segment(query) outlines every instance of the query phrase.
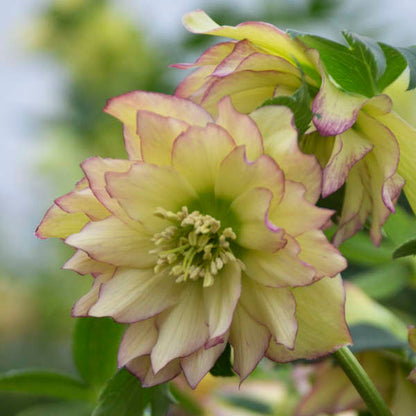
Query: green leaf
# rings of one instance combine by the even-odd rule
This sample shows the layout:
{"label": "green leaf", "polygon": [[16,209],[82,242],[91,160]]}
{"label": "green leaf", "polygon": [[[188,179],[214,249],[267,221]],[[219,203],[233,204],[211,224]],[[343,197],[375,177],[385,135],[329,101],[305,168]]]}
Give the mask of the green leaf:
{"label": "green leaf", "polygon": [[232,368],[231,359],[231,349],[230,344],[227,343],[227,345],[223,352],[217,360],[210,372],[214,376],[227,377],[234,376],[235,374]]}
{"label": "green leaf", "polygon": [[406,340],[401,340],[397,338],[390,332],[382,328],[376,326],[365,324],[358,324],[350,327],[350,332],[354,343],[351,348],[352,352],[356,353],[361,351],[383,349],[398,349],[405,348],[407,344]]}
{"label": "green leaf", "polygon": [[163,385],[156,386],[150,389],[151,393],[150,403],[151,413],[152,416],[165,416],[169,407],[172,402],[169,393],[168,384],[161,384]]}
{"label": "green leaf", "polygon": [[83,403],[48,403],[50,404],[39,405],[28,408],[18,413],[17,416],[91,416],[91,408],[87,405]]}
{"label": "green leaf", "polygon": [[402,55],[405,58],[409,68],[410,76],[409,81],[408,90],[414,89],[416,86],[416,46],[409,46],[411,47],[404,48],[400,47],[396,48]]}
{"label": "green leaf", "polygon": [[395,259],[412,255],[416,255],[416,238],[415,238],[406,242],[393,251],[393,259]]}
{"label": "green leaf", "polygon": [[407,65],[406,59],[403,56],[397,49],[393,47],[383,43],[379,43],[380,46],[384,53],[386,60],[386,70],[379,79],[377,83],[379,91],[381,92],[388,86],[396,80],[405,69]]}
{"label": "green leaf", "polygon": [[279,96],[266,100],[260,107],[271,105],[280,105],[285,106],[291,109],[294,115],[294,120],[299,136],[302,136],[309,127],[312,120],[313,114],[310,108],[310,97],[309,88],[303,77],[301,87],[291,96]]}
{"label": "green leaf", "polygon": [[87,383],[96,387],[100,387],[106,383],[109,378],[113,375],[117,368],[117,352],[124,326],[116,323],[111,318],[89,318],[78,318],[76,324],[74,335],[73,350],[74,362],[81,376]]}
{"label": "green leaf", "polygon": [[241,395],[232,395],[228,396],[224,395],[220,395],[222,399],[235,407],[240,407],[238,408],[244,409],[259,415],[274,415],[273,408],[269,404]]}
{"label": "green leaf", "polygon": [[91,416],[141,416],[151,400],[151,389],[142,388],[139,380],[124,368],[116,373],[108,382],[100,394],[97,406]]}
{"label": "green leaf", "polygon": [[91,400],[91,394],[86,385],[79,380],[69,375],[46,370],[26,369],[24,370],[13,370],[0,375],[0,391],[18,392],[39,395],[39,396],[52,397],[71,400]]}

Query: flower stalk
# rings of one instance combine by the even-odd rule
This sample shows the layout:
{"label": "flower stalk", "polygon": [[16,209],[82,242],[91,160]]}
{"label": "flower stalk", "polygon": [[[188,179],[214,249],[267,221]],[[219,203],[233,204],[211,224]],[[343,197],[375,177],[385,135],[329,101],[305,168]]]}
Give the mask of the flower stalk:
{"label": "flower stalk", "polygon": [[333,355],[347,376],[350,380],[361,397],[366,404],[369,410],[373,416],[392,416],[392,414],[371,380],[349,348],[345,346],[336,351]]}

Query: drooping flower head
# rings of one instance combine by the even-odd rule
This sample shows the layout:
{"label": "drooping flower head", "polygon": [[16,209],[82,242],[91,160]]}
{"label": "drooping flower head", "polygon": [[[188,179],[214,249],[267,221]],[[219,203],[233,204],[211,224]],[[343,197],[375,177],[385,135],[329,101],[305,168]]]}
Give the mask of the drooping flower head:
{"label": "drooping flower head", "polygon": [[[327,241],[321,230],[333,212],[314,206],[319,193],[319,186],[306,172],[314,171],[316,163],[313,157],[303,155],[297,147],[292,113],[285,107],[269,107],[256,112],[256,121],[236,111],[227,97],[220,101],[216,120],[202,108],[188,100],[145,92],[132,92],[109,101],[105,110],[122,121],[129,160],[90,158],[81,164],[86,177],[69,193],[57,199],[45,216],[37,231],[39,238],[60,237],[77,251],[64,267],[82,274],[91,273],[95,278],[92,290],[75,303],[73,316],[109,316],[120,322],[130,324],[119,349],[119,366],[125,366],[148,386],[166,381],[183,372],[191,386],[195,386],[211,368],[228,343],[234,348],[234,370],[244,379],[264,355],[279,362],[320,356],[351,342],[344,318],[344,292],[339,272],[346,267],[345,259]],[[282,158],[287,160],[280,166],[263,151],[266,142],[277,134],[281,135]],[[303,168],[305,180],[301,183],[291,180],[290,175],[298,176]],[[267,121],[274,116],[274,127],[271,131]],[[288,175],[281,169],[288,165]]]}
{"label": "drooping flower head", "polygon": [[[304,152],[315,154],[323,168],[322,197],[327,197],[342,188],[344,192],[342,208],[333,242],[337,245],[354,234],[370,219],[370,234],[374,244],[379,244],[381,237],[380,229],[391,213],[406,179],[405,191],[411,205],[416,211],[416,188],[415,171],[411,162],[416,156],[416,151],[413,143],[416,131],[392,111],[392,102],[387,95],[379,95],[371,98],[342,90],[328,73],[317,52],[273,26],[262,22],[247,22],[234,27],[217,25],[201,10],[187,14],[184,18],[184,24],[192,33],[201,33],[231,38],[236,40],[215,45],[209,49],[193,64],[179,64],[174,66],[185,69],[197,68],[193,73],[185,78],[177,89],[176,95],[193,100],[215,115],[216,105],[222,97],[229,95],[238,110],[248,114],[255,110],[271,97],[293,97],[305,84],[313,100],[311,107],[312,122],[299,139],[299,143]],[[273,149],[266,149],[266,153],[275,156]]]}

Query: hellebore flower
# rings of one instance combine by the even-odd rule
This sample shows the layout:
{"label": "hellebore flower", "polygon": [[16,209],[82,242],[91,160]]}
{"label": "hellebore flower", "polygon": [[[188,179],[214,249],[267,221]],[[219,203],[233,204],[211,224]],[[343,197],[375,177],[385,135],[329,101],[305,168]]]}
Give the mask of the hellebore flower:
{"label": "hellebore flower", "polygon": [[[327,241],[321,229],[333,212],[319,208],[304,197],[306,190],[317,188],[312,182],[297,183],[287,179],[283,171],[273,159],[263,153],[263,140],[258,125],[250,118],[237,112],[228,97],[219,102],[216,121],[204,109],[188,100],[152,93],[136,91],[110,100],[105,111],[123,121],[126,146],[130,160],[91,158],[81,164],[85,177],[72,192],[57,199],[45,216],[37,231],[39,238],[61,237],[78,251],[63,267],[82,274],[91,273],[95,278],[92,290],[75,303],[73,316],[113,317],[116,321],[129,324],[119,350],[119,366],[125,366],[148,386],[164,382],[183,372],[189,384],[194,387],[211,368],[228,343],[233,347],[235,370],[244,380],[264,355],[279,362],[324,355],[350,342],[344,316],[344,292],[339,272],[347,266],[344,258]],[[286,144],[286,157],[302,157],[292,147],[296,136],[291,111],[277,106],[275,115],[280,114],[281,142]],[[305,167],[309,162],[308,156],[304,156]],[[263,120],[259,109],[258,120]]]}
{"label": "hellebore flower", "polygon": [[[177,88],[176,95],[196,102],[215,115],[217,102],[224,96],[229,95],[238,111],[249,114],[272,97],[293,96],[302,85],[302,76],[313,98],[311,109],[314,116],[311,125],[299,139],[299,144],[304,152],[314,154],[323,168],[322,197],[327,197],[345,185],[343,204],[333,242],[337,246],[364,226],[369,216],[371,220],[370,234],[374,244],[379,244],[381,239],[380,229],[391,213],[406,179],[407,183],[404,189],[412,207],[416,212],[416,172],[412,164],[416,157],[416,147],[412,145],[416,139],[416,132],[392,110],[392,101],[387,95],[381,95],[371,98],[349,93],[338,88],[330,78],[319,58],[317,51],[309,48],[298,39],[291,39],[288,34],[271,25],[261,22],[246,22],[235,27],[219,26],[201,10],[184,15],[184,24],[191,32],[227,37],[237,40],[215,45],[209,49],[193,64],[178,64],[173,66],[183,69],[196,68],[194,72],[185,78]],[[274,155],[266,149],[266,154]]]}
{"label": "hellebore flower", "polygon": [[[309,386],[298,406],[296,416],[314,416],[321,413],[328,414],[350,410],[365,410],[366,406],[352,384],[343,371],[336,363],[330,360],[305,368]],[[395,416],[408,416],[412,415],[416,406],[416,386],[407,379],[408,372],[402,355],[381,349],[375,350],[364,350],[355,355]],[[382,306],[376,303],[357,287],[350,284],[345,284],[347,297],[346,306],[347,322],[351,327],[356,324],[370,324],[375,327],[386,330],[399,341],[404,341],[407,333],[405,325],[394,315]],[[301,369],[297,372],[298,382],[303,382],[304,376]]]}

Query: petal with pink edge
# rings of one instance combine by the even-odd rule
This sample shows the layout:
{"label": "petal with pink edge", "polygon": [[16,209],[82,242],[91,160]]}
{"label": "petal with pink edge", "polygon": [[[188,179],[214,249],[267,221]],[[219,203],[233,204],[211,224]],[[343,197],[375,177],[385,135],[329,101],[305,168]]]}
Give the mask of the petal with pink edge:
{"label": "petal with pink edge", "polygon": [[104,111],[117,118],[124,124],[126,147],[130,159],[141,160],[140,139],[136,132],[137,121],[136,116],[138,110],[142,110],[154,112],[162,116],[175,118],[184,121],[189,124],[204,125],[213,120],[206,111],[190,101],[175,97],[158,93],[139,91],[133,91],[113,98],[108,101]]}
{"label": "petal with pink edge", "polygon": [[156,373],[172,360],[179,357],[183,357],[195,352],[205,344],[209,335],[208,326],[206,321],[205,308],[203,302],[203,287],[197,282],[187,282],[183,289],[181,299],[174,308],[166,313],[160,323],[158,321],[159,333],[158,340],[151,353],[152,370]]}
{"label": "petal with pink edge", "polygon": [[313,284],[308,286],[293,289],[297,307],[296,313],[296,317],[298,324],[298,330],[294,350],[289,350],[283,346],[271,341],[267,352],[267,357],[277,362],[287,362],[299,359],[314,359],[329,354],[345,345],[351,344],[351,339],[345,319],[345,294],[341,277],[338,276],[333,278],[324,278]]}
{"label": "petal with pink edge", "polygon": [[368,99],[366,97],[347,93],[337,88],[322,71],[322,86],[313,103],[312,110],[316,116],[312,119],[321,136],[331,136],[341,134],[350,128],[355,122],[361,108]]}
{"label": "petal with pink edge", "polygon": [[313,267],[301,261],[299,257],[300,247],[296,240],[288,235],[285,235],[287,242],[286,246],[275,253],[262,252],[249,250],[240,257],[246,267],[245,272],[248,277],[263,285],[275,288],[303,286],[311,283],[314,279],[316,272]]}
{"label": "petal with pink edge", "polygon": [[215,116],[217,115],[217,104],[224,96],[230,96],[234,107],[240,112],[245,114],[249,113],[261,105],[266,100],[273,97],[276,85],[283,84],[296,90],[300,86],[300,82],[299,78],[292,74],[275,71],[261,71],[246,70],[239,71],[218,79],[213,82],[206,91],[201,104],[206,109]]}
{"label": "petal with pink edge", "polygon": [[374,145],[367,139],[353,130],[352,128],[340,135],[336,136],[332,153],[330,158],[323,172],[323,184],[322,195],[324,198],[339,189],[345,182],[351,167],[364,157],[368,153],[373,149]]}
{"label": "petal with pink edge", "polygon": [[279,343],[290,349],[293,349],[295,342],[298,327],[295,315],[296,309],[296,303],[294,297],[289,289],[266,287],[257,283],[253,280],[249,278],[244,278],[243,283],[241,299],[241,303],[250,316],[257,322],[267,327],[271,334],[275,342]]}
{"label": "petal with pink edge", "polygon": [[154,244],[150,241],[151,237],[145,230],[132,229],[116,217],[111,216],[101,221],[90,222],[78,233],[70,235],[65,241],[65,243],[78,249],[85,251],[94,260],[117,266],[124,266],[144,268],[152,266],[156,263],[157,256],[148,252],[154,248]]}
{"label": "petal with pink edge", "polygon": [[320,166],[315,156],[311,155],[307,155],[300,150],[298,144],[298,133],[295,127],[293,113],[289,108],[281,106],[266,106],[252,112],[250,116],[256,123],[261,133],[264,142],[265,152],[274,159],[284,172],[286,178],[293,181],[302,183],[306,188],[305,198],[314,204],[319,198],[321,191],[321,186],[322,174]]}
{"label": "petal with pink edge", "polygon": [[218,104],[218,116],[216,123],[224,128],[233,138],[238,146],[244,145],[248,159],[253,160],[257,159],[263,152],[263,144],[261,135],[257,126],[251,118],[236,111],[232,105],[230,97],[224,97]]}
{"label": "petal with pink edge", "polygon": [[305,190],[304,185],[286,180],[285,185],[285,194],[279,205],[270,207],[269,216],[270,220],[279,227],[283,228],[286,232],[292,236],[296,236],[310,230],[321,229],[328,221],[333,214],[333,210],[324,209],[317,207],[305,199]]}
{"label": "petal with pink edge", "polygon": [[211,369],[220,355],[224,350],[227,344],[227,338],[221,343],[207,349],[202,348],[188,356],[181,359],[180,362],[184,375],[189,385],[194,389],[202,379]]}
{"label": "petal with pink edge", "polygon": [[245,149],[242,145],[232,151],[221,163],[215,186],[215,194],[217,198],[223,199],[231,201],[253,188],[265,188],[270,190],[273,196],[272,205],[278,204],[283,197],[285,186],[285,180],[283,172],[271,157],[263,155],[253,162],[248,161],[245,154]]}
{"label": "petal with pink edge", "polygon": [[89,315],[98,317],[109,316],[113,317],[117,322],[126,323],[131,323],[153,317],[168,308],[174,305],[178,302],[182,288],[167,272],[162,272],[158,274],[154,273],[153,269],[131,269],[119,268],[115,273],[113,278],[101,287],[98,300],[95,304],[89,311]]}
{"label": "petal with pink edge", "polygon": [[118,367],[122,367],[130,361],[137,357],[150,354],[153,347],[157,340],[158,332],[156,327],[155,318],[149,319],[131,324],[127,329],[124,334],[121,341],[118,353]]}
{"label": "petal with pink edge", "polygon": [[206,317],[209,329],[209,344],[216,343],[218,338],[224,335],[228,330],[232,321],[235,308],[241,293],[241,270],[237,262],[230,262],[223,267],[215,277],[214,284],[203,289],[203,296],[204,300]]}
{"label": "petal with pink edge", "polygon": [[236,309],[231,327],[229,340],[234,352],[234,363],[233,367],[235,372],[239,375],[242,381],[252,372],[264,355],[269,343],[270,338],[270,334],[266,327],[253,320],[247,312],[239,304]]}
{"label": "petal with pink edge", "polygon": [[88,316],[89,309],[93,306],[98,299],[101,286],[108,281],[113,277],[114,271],[110,271],[99,275],[95,278],[92,287],[89,292],[82,296],[73,306],[71,315],[74,317],[84,317]]}
{"label": "petal with pink edge", "polygon": [[153,372],[149,354],[141,357],[136,358],[129,362],[126,366],[127,370],[133,374],[140,379],[143,387],[151,387],[171,380],[175,377],[181,372],[180,363],[179,359],[174,360],[169,363],[156,374]]}
{"label": "petal with pink edge", "polygon": [[220,164],[225,157],[230,153],[235,146],[233,138],[221,127],[214,124],[209,124],[206,128],[196,127],[191,127],[176,140],[173,147],[172,158],[172,164],[177,171],[189,182],[198,194],[213,190],[217,178]]}
{"label": "petal with pink edge", "polygon": [[141,138],[141,150],[143,160],[148,163],[153,163],[157,165],[169,165],[171,161],[171,155],[173,143],[178,135],[187,130],[189,125],[183,121],[153,113],[145,111],[138,111],[137,117],[138,133]]}
{"label": "petal with pink edge", "polygon": [[91,274],[95,276],[101,274],[109,272],[114,271],[114,266],[106,263],[96,261],[89,257],[87,253],[81,250],[77,250],[74,254],[61,268],[67,270],[72,270],[82,275]]}
{"label": "petal with pink edge", "polygon": [[100,203],[89,188],[86,188],[79,191],[73,191],[55,200],[55,202],[60,208],[69,213],[76,213],[78,212],[86,214],[90,219],[95,220],[100,220],[105,218],[109,216],[110,212]]}
{"label": "petal with pink edge", "polygon": [[289,35],[270,24],[262,22],[248,22],[242,23],[235,27],[227,26],[220,26],[216,23],[202,10],[197,10],[186,14],[183,18],[183,22],[186,28],[193,33],[202,34],[207,34],[241,40],[246,39],[261,47],[265,50],[273,54],[284,57],[288,60],[296,65],[298,61],[301,65],[312,66],[301,45],[301,44],[290,38]]}
{"label": "petal with pink edge", "polygon": [[313,265],[317,273],[315,279],[327,276],[332,277],[344,270],[347,266],[347,262],[338,250],[330,244],[324,234],[319,230],[312,230],[300,235],[296,239],[301,248],[301,252],[299,254],[299,258],[306,263]]}
{"label": "petal with pink edge", "polygon": [[48,210],[36,230],[35,235],[39,238],[44,239],[53,237],[60,238],[65,238],[72,234],[80,231],[90,220],[84,213],[76,213],[70,214],[63,210],[54,203]]}
{"label": "petal with pink edge", "polygon": [[233,212],[238,223],[233,229],[237,236],[236,243],[246,249],[256,250],[270,252],[275,252],[286,245],[285,234],[285,230],[278,227],[269,220],[268,213],[273,196],[272,192],[268,189],[264,188],[253,188],[236,198],[231,204],[230,209]]}
{"label": "petal with pink edge", "polygon": [[160,231],[166,223],[166,220],[162,219],[155,215],[156,209],[160,207],[166,210],[174,212],[180,211],[181,207],[196,199],[197,195],[191,185],[171,166],[158,166],[140,162],[136,162],[127,173],[110,173],[106,175],[107,188],[110,195],[115,198],[129,216],[133,219],[142,223],[151,234]]}

